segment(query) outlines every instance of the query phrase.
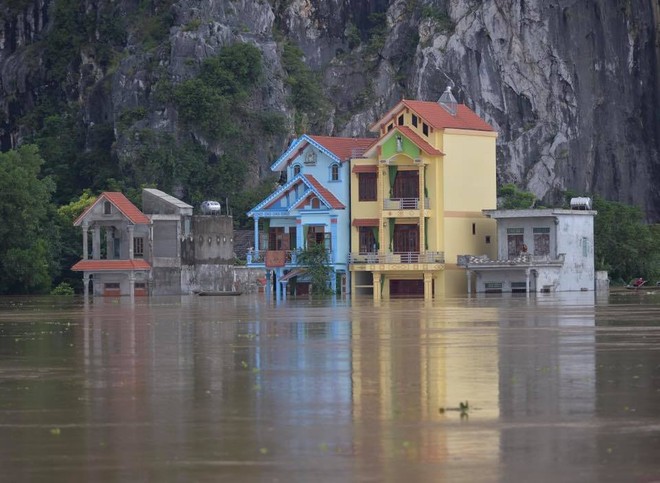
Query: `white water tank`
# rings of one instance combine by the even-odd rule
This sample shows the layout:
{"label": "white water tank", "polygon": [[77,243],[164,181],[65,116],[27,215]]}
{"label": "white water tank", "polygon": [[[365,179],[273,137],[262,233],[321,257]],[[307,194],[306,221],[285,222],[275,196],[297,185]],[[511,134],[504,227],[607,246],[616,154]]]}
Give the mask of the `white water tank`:
{"label": "white water tank", "polygon": [[592,210],[592,202],[591,198],[587,197],[575,197],[570,200],[570,206],[572,210]]}

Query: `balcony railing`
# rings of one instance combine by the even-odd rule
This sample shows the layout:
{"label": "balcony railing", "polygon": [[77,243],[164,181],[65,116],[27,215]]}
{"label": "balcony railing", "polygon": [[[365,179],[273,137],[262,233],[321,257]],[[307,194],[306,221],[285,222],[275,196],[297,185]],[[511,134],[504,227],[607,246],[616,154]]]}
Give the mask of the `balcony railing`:
{"label": "balcony railing", "polygon": [[[417,198],[388,198],[384,200],[384,210],[415,210],[420,209],[421,200]],[[424,205],[424,209],[429,209],[429,199],[425,197],[423,201]]]}
{"label": "balcony railing", "polygon": [[485,256],[457,255],[457,265],[464,267],[480,265],[483,266],[523,266],[546,265],[562,265],[565,260],[565,254],[561,253],[554,257],[547,255],[538,255],[524,254],[506,259],[491,259]]}
{"label": "balcony railing", "polygon": [[[266,256],[267,252],[274,250],[248,250],[247,255],[247,264],[261,264],[265,263]],[[284,258],[285,264],[297,264],[297,257],[301,250],[279,250],[284,253]]]}
{"label": "balcony railing", "polygon": [[414,252],[392,253],[358,252],[360,253],[349,253],[349,264],[407,264],[430,263],[444,263],[444,252]]}

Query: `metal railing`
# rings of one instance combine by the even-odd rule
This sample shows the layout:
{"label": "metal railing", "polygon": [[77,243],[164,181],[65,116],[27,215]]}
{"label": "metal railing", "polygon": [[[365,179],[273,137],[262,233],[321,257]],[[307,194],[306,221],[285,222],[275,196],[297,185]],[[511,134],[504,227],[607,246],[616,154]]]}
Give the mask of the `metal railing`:
{"label": "metal railing", "polygon": [[459,255],[457,258],[457,263],[459,266],[478,265],[494,266],[495,265],[506,265],[511,266],[520,265],[524,266],[537,265],[560,265],[564,263],[565,259],[565,254],[561,253],[554,257],[547,255],[539,255],[523,254],[505,259],[491,259],[486,256]]}
{"label": "metal railing", "polygon": [[[385,198],[383,206],[385,210],[415,210],[420,209],[420,199],[416,198]],[[429,209],[429,199],[424,197],[423,201],[424,205],[424,209]]]}
{"label": "metal railing", "polygon": [[383,253],[369,252],[353,252],[349,254],[349,264],[390,264],[435,263],[445,263],[444,252],[409,252],[395,253],[387,252]]}

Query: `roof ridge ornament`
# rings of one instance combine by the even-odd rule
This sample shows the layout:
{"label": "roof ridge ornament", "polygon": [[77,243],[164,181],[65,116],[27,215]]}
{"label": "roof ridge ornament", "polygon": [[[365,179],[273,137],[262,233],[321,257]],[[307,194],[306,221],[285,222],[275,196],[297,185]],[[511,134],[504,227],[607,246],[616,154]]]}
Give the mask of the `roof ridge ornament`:
{"label": "roof ridge ornament", "polygon": [[447,86],[446,90],[442,94],[437,103],[441,106],[453,116],[456,116],[457,110],[457,102],[451,91],[451,86]]}

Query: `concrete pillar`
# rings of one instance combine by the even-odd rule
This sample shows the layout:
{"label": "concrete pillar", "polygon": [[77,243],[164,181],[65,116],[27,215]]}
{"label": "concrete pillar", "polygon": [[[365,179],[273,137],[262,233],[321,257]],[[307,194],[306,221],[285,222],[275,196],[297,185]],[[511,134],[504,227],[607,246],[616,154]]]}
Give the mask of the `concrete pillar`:
{"label": "concrete pillar", "polygon": [[280,284],[279,280],[281,277],[282,270],[277,268],[274,272],[275,280],[276,299],[280,300],[281,296],[281,282]]}
{"label": "concrete pillar", "polygon": [[259,250],[259,228],[258,230],[259,223],[259,219],[261,219],[257,216],[254,216],[254,250],[257,251]]}
{"label": "concrete pillar", "polygon": [[[351,276],[350,279],[350,289],[351,297],[353,297],[356,292],[356,289],[355,276]],[[351,272],[347,272],[347,274],[349,273]]]}
{"label": "concrete pillar", "polygon": [[128,225],[128,237],[129,259],[132,260],[134,259],[134,225]]}
{"label": "concrete pillar", "polygon": [[525,271],[526,279],[526,295],[529,296],[530,284],[530,269],[526,269]]}
{"label": "concrete pillar", "polygon": [[282,299],[285,300],[286,300],[287,296],[287,285],[288,281],[283,281],[282,283],[281,281],[282,289]]}
{"label": "concrete pillar", "polygon": [[302,224],[302,220],[300,218],[296,219],[296,245],[298,250],[301,250],[305,248],[304,237],[304,228]]}
{"label": "concrete pillar", "polygon": [[472,271],[470,270],[466,270],[467,284],[467,294],[470,295],[471,293],[471,287],[472,275]]}
{"label": "concrete pillar", "polygon": [[88,259],[88,237],[89,225],[86,221],[82,223],[83,235],[83,259],[86,260]]}
{"label": "concrete pillar", "polygon": [[101,244],[100,235],[100,226],[97,225],[93,227],[92,252],[92,259],[96,260],[100,259],[100,248]]}
{"label": "concrete pillar", "polygon": [[134,298],[135,294],[134,295],[135,287],[135,272],[131,271],[129,273],[129,294],[132,300]]}
{"label": "concrete pillar", "polygon": [[85,299],[88,297],[89,293],[89,283],[90,277],[88,273],[84,271],[83,278],[83,292]]}
{"label": "concrete pillar", "polygon": [[112,234],[112,230],[106,228],[105,232],[106,244],[106,259],[111,259],[113,258],[114,248],[114,240]]}
{"label": "concrete pillar", "polygon": [[334,264],[337,260],[336,259],[336,255],[338,248],[337,222],[338,221],[336,217],[332,217],[330,221],[331,221],[330,227],[331,233],[331,247],[332,249],[330,255],[330,263]]}
{"label": "concrete pillar", "polygon": [[265,292],[269,300],[271,298],[272,280],[272,270],[266,270],[266,277]]}
{"label": "concrete pillar", "polygon": [[376,301],[381,299],[381,288],[380,273],[376,272],[372,272],[373,280],[373,300]]}
{"label": "concrete pillar", "polygon": [[432,300],[433,296],[433,287],[432,282],[433,278],[431,272],[424,272],[424,299],[427,300]]}

